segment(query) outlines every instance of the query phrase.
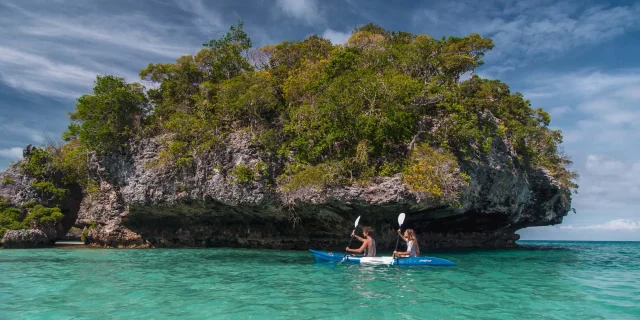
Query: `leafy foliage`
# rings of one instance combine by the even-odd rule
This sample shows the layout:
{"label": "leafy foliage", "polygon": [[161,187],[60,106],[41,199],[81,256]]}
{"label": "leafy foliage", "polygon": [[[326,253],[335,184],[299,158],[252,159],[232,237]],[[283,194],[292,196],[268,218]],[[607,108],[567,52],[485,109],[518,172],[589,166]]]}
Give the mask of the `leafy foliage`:
{"label": "leafy foliage", "polygon": [[35,224],[48,224],[55,223],[61,220],[64,216],[58,207],[46,207],[38,204],[34,205],[24,205],[24,209],[11,205],[7,199],[0,198],[0,239],[8,229],[9,230],[28,229],[33,221]]}
{"label": "leafy foliage", "polygon": [[[493,47],[493,41],[475,34],[464,37],[436,38],[399,31],[394,33],[372,23],[356,28],[345,45],[333,46],[330,41],[314,35],[297,42],[288,41],[255,49],[240,22],[222,37],[208,41],[198,53],[181,57],[173,63],[150,64],[140,72],[141,78],[154,84],[146,92],[139,86],[111,76],[99,77],[93,94],[80,98],[66,137],[76,146],[66,152],[66,159],[81,162],[87,151],[109,152],[121,149],[135,136],[162,136],[165,144],[157,163],[188,167],[200,155],[210,154],[230,141],[229,136],[237,131],[251,132],[256,145],[286,167],[283,172],[261,173],[262,169],[237,166],[229,172],[239,183],[247,183],[270,174],[286,192],[338,184],[363,183],[376,176],[391,176],[401,173],[405,182],[416,192],[451,203],[469,178],[458,167],[458,159],[481,159],[493,150],[497,141],[508,138],[517,153],[516,165],[523,169],[545,168],[567,189],[576,188],[577,174],[568,169],[571,162],[559,149],[562,139],[561,131],[549,129],[550,115],[541,109],[535,109],[518,93],[512,93],[506,84],[473,75],[475,69],[483,64],[482,56]],[[61,166],[77,181],[86,174],[83,169],[73,170],[62,162]],[[464,74],[472,75],[469,79],[461,81]]]}
{"label": "leafy foliage", "polygon": [[49,223],[54,223],[60,221],[64,216],[61,211],[58,207],[46,207],[41,205],[37,205],[32,208],[28,210],[28,214],[23,221],[28,224],[33,221],[33,222],[46,224]]}
{"label": "leafy foliage", "polygon": [[147,110],[147,99],[143,92],[143,88],[138,83],[127,84],[124,79],[111,76],[98,76],[94,87],[93,94],[84,95],[77,100],[76,111],[70,114],[71,123],[63,138],[68,141],[78,137],[86,147],[101,153],[116,151],[126,146],[128,142],[141,125],[140,121],[143,115]]}
{"label": "leafy foliage", "polygon": [[29,228],[30,222],[53,224],[61,220],[65,216],[57,205],[68,196],[74,185],[80,185],[85,193],[95,192],[98,188],[96,181],[89,176],[87,167],[89,151],[78,139],[73,139],[66,144],[59,146],[51,144],[45,148],[33,148],[28,155],[20,164],[20,171],[32,177],[31,186],[40,193],[42,199],[38,202],[30,201],[22,205],[29,213],[24,220],[20,219],[12,224],[12,228]]}
{"label": "leafy foliage", "polygon": [[89,156],[90,150],[78,139],[74,139],[63,145],[59,146],[49,145],[48,149],[51,154],[51,160],[53,168],[60,172],[61,182],[66,185],[77,183],[81,186],[86,193],[95,193],[98,189],[98,184],[90,175],[88,169]]}
{"label": "leafy foliage", "polygon": [[319,190],[327,186],[330,186],[339,183],[341,168],[340,163],[324,163],[314,166],[310,165],[298,166],[292,166],[288,168],[288,172],[280,178],[279,183],[283,185],[282,189],[287,192],[292,192],[307,189],[314,189]]}
{"label": "leafy foliage", "polygon": [[460,171],[457,160],[451,153],[437,151],[427,144],[421,144],[411,152],[408,165],[403,172],[403,181],[413,191],[423,195],[424,197],[442,201],[446,203],[455,203],[462,187],[469,184],[470,177]]}
{"label": "leafy foliage", "polygon": [[4,198],[0,198],[0,238],[3,237],[7,230],[15,230],[23,228],[22,219],[24,215],[22,210],[18,208],[13,206]]}
{"label": "leafy foliage", "polygon": [[15,182],[14,179],[8,176],[5,176],[0,182],[0,183],[5,184],[13,184]]}
{"label": "leafy foliage", "polygon": [[236,165],[231,171],[231,176],[235,178],[238,183],[245,184],[250,184],[254,179],[254,173],[252,169],[246,165],[240,164],[241,165]]}
{"label": "leafy foliage", "polygon": [[31,185],[34,189],[40,192],[42,196],[50,197],[50,200],[62,200],[67,194],[68,190],[57,183],[56,178],[57,169],[53,165],[51,151],[41,148],[34,148],[28,156],[20,163],[20,167],[23,172],[33,177]]}
{"label": "leafy foliage", "polygon": [[87,243],[87,242],[89,235],[89,231],[94,229],[97,225],[97,223],[95,222],[91,222],[88,227],[83,228],[81,235],[81,241],[85,243]]}

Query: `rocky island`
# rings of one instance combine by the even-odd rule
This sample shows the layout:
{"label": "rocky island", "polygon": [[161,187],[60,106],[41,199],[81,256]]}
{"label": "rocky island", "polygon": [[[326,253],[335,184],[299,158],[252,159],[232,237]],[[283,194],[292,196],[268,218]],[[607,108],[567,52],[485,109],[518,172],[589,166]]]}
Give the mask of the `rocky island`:
{"label": "rocky island", "polygon": [[493,48],[492,40],[475,35],[437,39],[405,32],[390,32],[372,24],[355,29],[347,43],[339,46],[315,35],[301,41],[254,48],[239,22],[222,38],[209,41],[198,54],[179,57],[175,63],[151,64],[140,72],[142,83],[129,83],[115,76],[98,76],[93,92],[79,98],[63,143],[25,149],[23,159],[0,174],[0,232],[5,248],[44,247],[72,234],[91,245],[110,247],[193,247],[216,246],[290,249],[343,248],[354,219],[361,214],[361,225],[372,225],[380,248],[394,246],[397,213],[406,212],[405,226],[415,229],[423,247],[514,247],[518,229],[558,224],[571,209],[571,194],[577,187],[569,158],[560,151],[561,132],[548,128],[550,117],[544,110],[531,108],[529,101],[500,81],[481,78],[474,74],[485,52]]}

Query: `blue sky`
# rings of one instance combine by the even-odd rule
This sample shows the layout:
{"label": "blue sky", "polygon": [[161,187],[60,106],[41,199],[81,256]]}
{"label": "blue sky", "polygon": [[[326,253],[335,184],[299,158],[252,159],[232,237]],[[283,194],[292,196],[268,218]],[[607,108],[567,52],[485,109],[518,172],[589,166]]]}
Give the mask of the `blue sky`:
{"label": "blue sky", "polygon": [[570,213],[562,225],[527,229],[520,232],[524,239],[640,240],[640,152],[636,142],[640,140],[640,49],[640,3],[636,1],[481,1],[417,1],[321,0],[225,1],[186,0],[107,1],[20,0],[0,2],[0,154],[0,170],[19,157],[25,144],[44,144],[48,139],[58,137],[67,125],[67,112],[73,110],[76,97],[91,90],[96,74],[113,74],[138,82],[138,71],[151,62],[169,62],[181,55],[195,53],[206,40],[219,37],[240,18],[256,47],[288,40],[300,40],[311,34],[320,34],[335,43],[343,43],[355,26],[373,22],[388,29],[430,34],[435,37],[476,33],[493,38],[496,46],[486,57],[486,64],[476,72],[484,77],[501,79],[531,100],[534,107],[542,107],[552,114],[552,126],[565,132],[564,150],[571,156],[580,175],[580,189],[573,202],[578,214]]}

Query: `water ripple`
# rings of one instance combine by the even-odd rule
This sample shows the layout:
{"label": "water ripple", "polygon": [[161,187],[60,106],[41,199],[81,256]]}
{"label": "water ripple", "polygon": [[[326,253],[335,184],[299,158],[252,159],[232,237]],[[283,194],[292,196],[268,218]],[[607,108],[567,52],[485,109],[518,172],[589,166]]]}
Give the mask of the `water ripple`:
{"label": "water ripple", "polygon": [[361,318],[440,319],[640,319],[640,243],[535,242],[521,250],[444,251],[433,254],[459,263],[457,267],[437,268],[404,268],[380,266],[373,267],[315,262],[307,252],[259,250],[202,249],[166,250],[92,250],[88,249],[48,250],[0,250],[0,319],[167,319],[171,318],[192,319],[357,319]]}

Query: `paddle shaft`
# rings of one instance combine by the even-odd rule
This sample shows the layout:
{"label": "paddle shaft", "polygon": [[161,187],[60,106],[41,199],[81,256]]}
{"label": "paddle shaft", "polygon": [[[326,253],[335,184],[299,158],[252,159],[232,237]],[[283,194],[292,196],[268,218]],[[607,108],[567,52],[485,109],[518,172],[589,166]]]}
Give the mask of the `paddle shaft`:
{"label": "paddle shaft", "polygon": [[395,248],[394,251],[397,251],[397,249],[399,242],[400,236],[398,233],[398,235]]}
{"label": "paddle shaft", "polygon": [[[350,248],[351,242],[352,244],[353,237],[351,237],[350,240],[349,244],[347,248]],[[352,233],[352,234],[355,233],[356,229],[354,229]]]}
{"label": "paddle shaft", "polygon": [[[397,249],[400,237],[400,234],[398,234],[398,239],[397,237],[396,245],[394,251],[397,251]],[[399,225],[399,229],[401,229],[401,225]],[[395,257],[396,260],[398,257]]]}

